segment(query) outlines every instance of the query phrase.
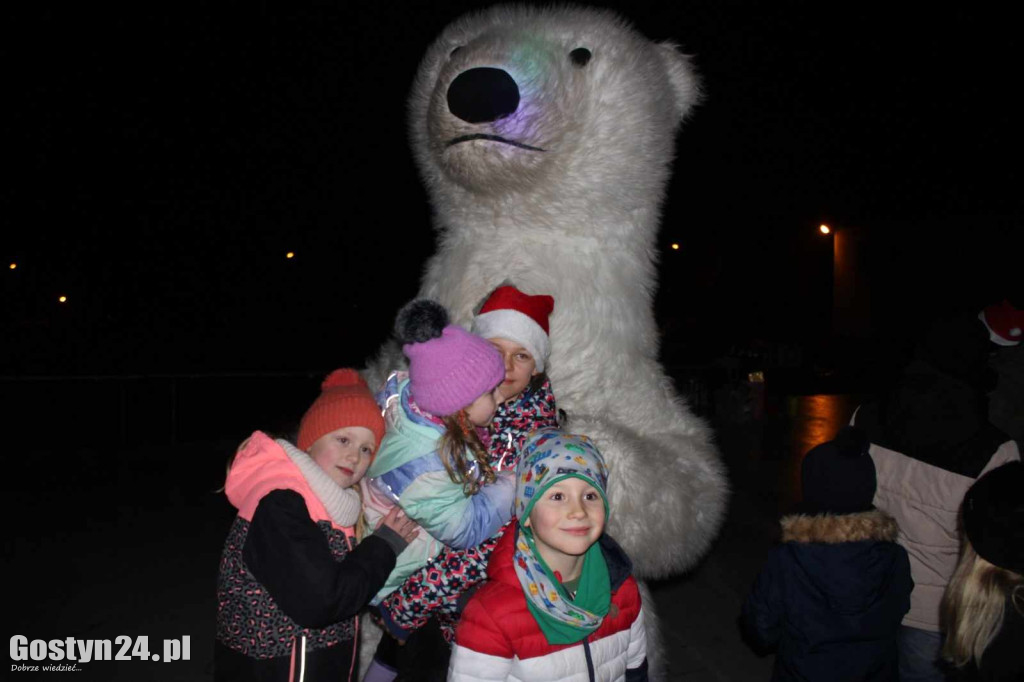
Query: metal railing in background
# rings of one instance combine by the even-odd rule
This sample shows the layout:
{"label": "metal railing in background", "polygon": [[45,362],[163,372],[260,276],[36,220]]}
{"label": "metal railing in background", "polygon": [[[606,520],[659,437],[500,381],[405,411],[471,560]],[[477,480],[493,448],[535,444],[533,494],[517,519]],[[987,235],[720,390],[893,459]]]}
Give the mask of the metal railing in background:
{"label": "metal railing in background", "polygon": [[[94,447],[160,445],[243,438],[257,428],[282,436],[291,436],[301,416],[318,394],[322,371],[293,372],[50,376],[0,376],[0,411],[7,441],[18,445],[45,443],[47,451],[64,447],[71,451]],[[674,382],[694,412],[706,417],[714,412],[714,378],[704,367],[670,367]]]}
{"label": "metal railing in background", "polygon": [[16,444],[38,444],[44,440],[48,450],[66,447],[70,450],[102,446],[163,445],[243,437],[257,428],[284,435],[294,428],[305,409],[316,396],[324,372],[311,372],[57,376],[0,376],[0,402],[6,439]]}

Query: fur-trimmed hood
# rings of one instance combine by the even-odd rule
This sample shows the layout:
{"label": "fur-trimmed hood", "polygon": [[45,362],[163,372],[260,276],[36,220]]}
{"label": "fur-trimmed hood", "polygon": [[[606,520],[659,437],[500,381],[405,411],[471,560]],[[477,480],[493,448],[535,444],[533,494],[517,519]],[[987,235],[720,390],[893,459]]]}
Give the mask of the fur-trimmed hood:
{"label": "fur-trimmed hood", "polygon": [[886,512],[874,511],[843,515],[796,515],[784,517],[781,521],[783,533],[783,549],[800,575],[800,580],[809,583],[819,595],[827,601],[831,611],[848,614],[864,613],[887,592],[898,562],[907,562],[905,550],[895,542],[898,530],[896,522]]}
{"label": "fur-trimmed hood", "polygon": [[783,517],[780,522],[782,527],[782,542],[813,543],[822,543],[831,544],[872,540],[888,542],[896,542],[899,529],[895,519],[881,510],[873,510],[865,512],[841,515],[825,514],[814,515],[796,514]]}
{"label": "fur-trimmed hood", "polygon": [[910,606],[910,595],[913,585],[907,551],[893,540],[898,527],[891,517],[879,510],[844,515],[788,516],[782,520],[784,542],[772,551],[744,604],[741,619],[744,630],[759,648],[777,650],[773,678],[777,682],[838,679],[841,670],[843,679],[889,681],[898,679],[896,641],[899,625]]}

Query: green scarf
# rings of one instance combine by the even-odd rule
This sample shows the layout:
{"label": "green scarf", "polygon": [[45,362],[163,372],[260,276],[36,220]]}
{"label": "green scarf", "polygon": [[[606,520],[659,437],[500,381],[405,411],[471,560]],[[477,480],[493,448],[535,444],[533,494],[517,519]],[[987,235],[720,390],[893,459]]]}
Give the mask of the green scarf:
{"label": "green scarf", "polygon": [[611,587],[607,565],[599,545],[596,541],[586,552],[575,598],[571,598],[536,549],[532,531],[520,526],[516,546],[514,565],[526,597],[528,608],[550,644],[570,644],[582,641],[599,627],[609,610],[611,602]]}

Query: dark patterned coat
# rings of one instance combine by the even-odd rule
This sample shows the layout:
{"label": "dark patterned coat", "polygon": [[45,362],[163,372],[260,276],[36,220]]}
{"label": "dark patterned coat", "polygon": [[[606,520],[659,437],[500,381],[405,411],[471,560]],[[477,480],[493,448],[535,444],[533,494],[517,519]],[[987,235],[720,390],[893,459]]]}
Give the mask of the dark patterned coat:
{"label": "dark patterned coat", "polygon": [[394,566],[395,553],[388,543],[372,534],[353,550],[350,528],[339,527],[279,445],[259,431],[239,450],[225,489],[239,512],[225,543],[218,578],[217,641],[215,651],[216,680],[287,680],[293,674],[307,680],[349,680],[354,664],[354,646],[357,624],[355,615],[378,590]]}

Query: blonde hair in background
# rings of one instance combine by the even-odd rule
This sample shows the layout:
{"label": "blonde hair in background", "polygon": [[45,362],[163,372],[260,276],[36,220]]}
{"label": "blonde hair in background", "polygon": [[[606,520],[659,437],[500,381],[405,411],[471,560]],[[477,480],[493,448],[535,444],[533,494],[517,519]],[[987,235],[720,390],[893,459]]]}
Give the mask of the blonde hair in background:
{"label": "blonde hair in background", "polygon": [[[465,410],[461,410],[457,413],[441,418],[446,430],[438,440],[438,453],[452,482],[462,484],[464,493],[468,496],[476,494],[482,485],[492,483],[497,479],[490,464],[488,454],[475,429],[469,422]],[[472,477],[469,473],[469,463],[466,456],[467,448],[473,453],[480,474]]]}
{"label": "blonde hair in background", "polygon": [[[370,528],[365,513],[365,505],[361,504],[359,514],[354,529],[355,537],[357,541],[361,541],[366,537],[372,533],[374,529]],[[361,485],[358,481],[350,487],[358,494],[361,501],[364,499],[362,495]]]}
{"label": "blonde hair in background", "polygon": [[1011,605],[1024,615],[1024,577],[1014,572],[997,567],[978,555],[969,541],[965,539],[962,555],[943,597],[942,606],[942,616],[946,635],[942,650],[942,656],[958,668],[966,665],[973,659],[979,666],[985,650],[1002,627],[1007,596],[1011,595]]}

